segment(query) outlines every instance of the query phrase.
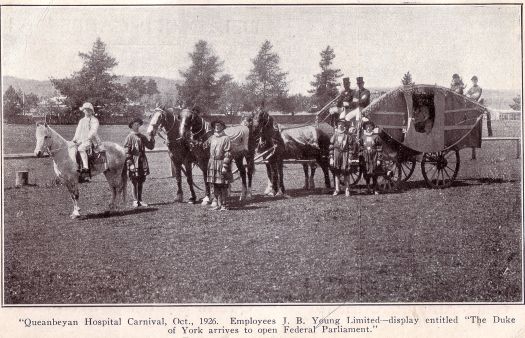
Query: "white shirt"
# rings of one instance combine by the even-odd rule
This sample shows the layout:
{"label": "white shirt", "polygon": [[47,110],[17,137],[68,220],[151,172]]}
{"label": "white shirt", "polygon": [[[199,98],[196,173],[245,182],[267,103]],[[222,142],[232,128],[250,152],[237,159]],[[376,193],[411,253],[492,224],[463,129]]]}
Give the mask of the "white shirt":
{"label": "white shirt", "polygon": [[83,143],[89,141],[96,145],[102,142],[101,141],[98,135],[98,131],[99,123],[98,119],[94,116],[90,117],[84,116],[79,122],[73,140],[79,143]]}

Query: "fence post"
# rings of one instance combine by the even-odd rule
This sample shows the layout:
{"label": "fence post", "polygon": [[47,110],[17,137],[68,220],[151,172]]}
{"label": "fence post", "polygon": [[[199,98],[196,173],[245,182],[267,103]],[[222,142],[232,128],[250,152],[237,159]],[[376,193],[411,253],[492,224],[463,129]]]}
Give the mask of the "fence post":
{"label": "fence post", "polygon": [[28,171],[17,171],[16,174],[15,186],[18,187],[24,186],[28,185],[28,181],[29,173]]}
{"label": "fence post", "polygon": [[471,148],[472,150],[471,160],[476,160],[476,148],[474,147]]}
{"label": "fence post", "polygon": [[519,159],[520,157],[521,150],[520,145],[520,139],[518,139],[520,138],[516,139],[516,158]]}

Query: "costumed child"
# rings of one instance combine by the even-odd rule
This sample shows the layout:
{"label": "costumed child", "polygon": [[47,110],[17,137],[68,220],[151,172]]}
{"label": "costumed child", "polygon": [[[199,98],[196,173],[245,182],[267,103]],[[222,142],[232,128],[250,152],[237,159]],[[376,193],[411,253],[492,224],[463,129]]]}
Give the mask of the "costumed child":
{"label": "costumed child", "polygon": [[211,208],[214,210],[228,210],[226,203],[229,185],[233,177],[231,170],[230,138],[223,132],[226,127],[225,122],[217,120],[212,123],[212,129],[214,130],[214,134],[209,138],[207,142],[210,149],[210,158],[208,162],[207,173],[207,182],[213,184],[213,188],[214,196],[217,202],[217,206]]}
{"label": "costumed child", "polygon": [[125,140],[124,148],[125,148],[127,159],[126,161],[129,177],[133,185],[133,192],[134,200],[132,206],[135,208],[142,206],[147,207],[148,205],[142,201],[143,182],[144,184],[146,177],[150,173],[147,159],[144,148],[153,149],[155,142],[153,136],[149,139],[138,131],[143,122],[140,118],[134,118],[128,125],[132,130]]}
{"label": "costumed child", "polygon": [[371,194],[370,185],[370,177],[373,181],[373,193],[377,195],[378,194],[377,187],[377,172],[382,160],[382,141],[379,135],[374,133],[375,126],[373,122],[363,117],[363,128],[365,129],[362,135],[361,140],[362,152],[364,160],[364,165],[363,172],[367,187],[367,191]]}
{"label": "costumed child", "polygon": [[355,134],[349,132],[348,128],[349,122],[343,119],[338,121],[336,129],[333,136],[331,137],[329,150],[330,166],[332,172],[334,176],[335,185],[334,196],[338,195],[340,192],[340,175],[344,175],[344,183],[346,187],[345,194],[346,196],[350,196],[350,189],[349,175],[350,173],[352,160],[357,157],[358,145],[356,139]]}

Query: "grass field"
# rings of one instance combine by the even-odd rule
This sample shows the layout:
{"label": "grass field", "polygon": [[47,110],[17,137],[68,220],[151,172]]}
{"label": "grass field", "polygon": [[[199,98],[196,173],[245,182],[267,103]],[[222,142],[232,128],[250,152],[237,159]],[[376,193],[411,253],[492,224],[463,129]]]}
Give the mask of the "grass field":
{"label": "grass field", "polygon": [[[52,167],[50,159],[4,161],[4,250],[5,302],[10,304],[179,303],[244,303],[319,302],[336,303],[351,302],[521,302],[522,255],[521,228],[521,161],[515,158],[515,148],[511,142],[486,142],[478,152],[478,159],[471,162],[469,149],[461,150],[461,169],[456,183],[449,189],[431,190],[425,187],[419,169],[400,192],[378,196],[366,195],[362,186],[358,186],[351,197],[331,197],[330,191],[320,188],[313,191],[301,191],[303,173],[299,166],[290,165],[284,170],[290,197],[274,199],[261,196],[265,183],[262,167],[258,166],[254,184],[255,198],[242,204],[232,200],[233,211],[211,212],[204,207],[174,202],[175,182],[170,176],[167,154],[149,154],[152,173],[145,185],[145,200],[151,203],[149,208],[131,210],[128,205],[119,213],[106,217],[105,208],[110,194],[102,177],[81,187],[82,220],[70,221],[71,203],[64,187],[52,184]],[[34,146],[34,129],[16,126],[16,132],[4,126],[4,152],[31,152]],[[33,187],[13,188],[13,171],[30,168]],[[519,124],[494,122],[495,136],[520,136]],[[118,141],[128,133],[127,126],[116,126],[102,131],[103,138]],[[239,196],[240,184],[233,184],[233,197]],[[58,131],[72,136],[70,126]],[[317,174],[316,185],[322,187],[322,176]]]}

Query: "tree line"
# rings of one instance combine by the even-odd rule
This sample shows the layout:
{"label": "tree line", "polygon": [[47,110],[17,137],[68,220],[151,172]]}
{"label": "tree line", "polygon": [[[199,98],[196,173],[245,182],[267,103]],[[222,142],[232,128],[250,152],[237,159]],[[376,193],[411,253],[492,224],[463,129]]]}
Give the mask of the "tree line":
{"label": "tree line", "polygon": [[[319,73],[313,75],[308,96],[300,94],[288,95],[287,73],[281,69],[279,55],[274,51],[271,42],[267,40],[262,43],[256,55],[251,61],[251,69],[243,82],[235,81],[232,76],[224,72],[224,63],[214,51],[211,45],[205,40],[199,40],[188,55],[192,63],[187,69],[179,70],[182,81],[176,85],[177,93],[160,93],[156,82],[152,79],[146,80],[140,77],[133,77],[124,84],[112,71],[118,64],[117,60],[108,54],[106,44],[98,37],[88,53],[78,53],[83,62],[82,68],[65,78],[60,79],[50,78],[51,83],[63,99],[59,102],[48,101],[40,105],[38,96],[32,93],[26,94],[9,87],[4,94],[3,107],[4,117],[8,122],[14,117],[36,110],[57,117],[59,123],[75,123],[82,114],[77,110],[84,102],[89,101],[95,106],[98,116],[103,120],[109,120],[118,116],[125,118],[133,116],[142,116],[146,110],[154,108],[157,103],[168,107],[199,108],[203,114],[214,114],[236,115],[243,111],[252,111],[259,108],[287,113],[306,111],[314,112],[339,95],[340,78],[343,76],[340,69],[334,68],[333,63],[336,56],[333,48],[328,46],[320,52]],[[408,71],[400,82],[405,85],[413,84],[412,77]],[[511,108],[520,109],[521,98],[517,97]]]}

